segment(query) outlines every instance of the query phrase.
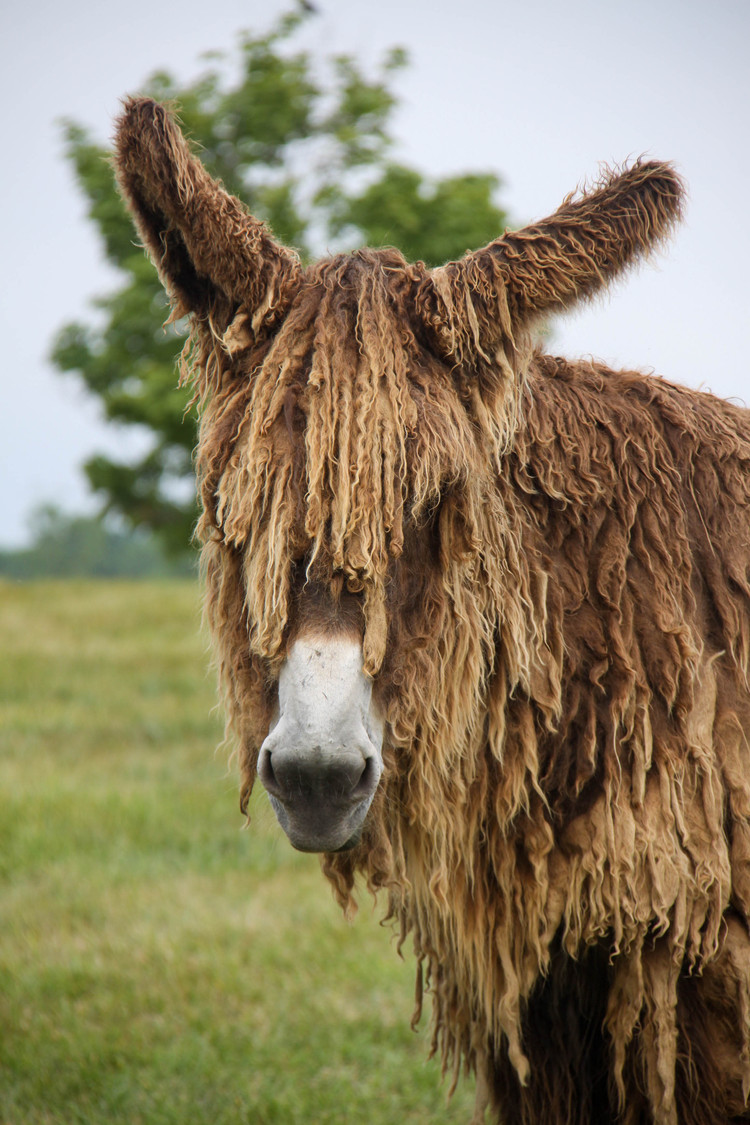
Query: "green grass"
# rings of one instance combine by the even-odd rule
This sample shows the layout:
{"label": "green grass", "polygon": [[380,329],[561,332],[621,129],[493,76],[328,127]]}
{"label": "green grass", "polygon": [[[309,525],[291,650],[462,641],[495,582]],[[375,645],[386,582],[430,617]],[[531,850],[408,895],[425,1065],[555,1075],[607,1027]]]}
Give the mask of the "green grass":
{"label": "green grass", "polygon": [[298,1125],[465,1122],[471,1114],[472,1090],[461,1088],[449,1105],[436,1063],[427,1063],[427,1033],[409,1031],[415,966],[398,959],[390,931],[379,926],[366,894],[354,925],[345,923],[313,858],[295,853],[280,832],[261,792],[255,795],[252,827],[242,832],[235,781],[220,750],[221,726],[199,626],[197,590],[190,582],[144,583],[47,582],[22,586],[0,584],[0,1121],[1,1125],[127,1123],[131,1125]]}

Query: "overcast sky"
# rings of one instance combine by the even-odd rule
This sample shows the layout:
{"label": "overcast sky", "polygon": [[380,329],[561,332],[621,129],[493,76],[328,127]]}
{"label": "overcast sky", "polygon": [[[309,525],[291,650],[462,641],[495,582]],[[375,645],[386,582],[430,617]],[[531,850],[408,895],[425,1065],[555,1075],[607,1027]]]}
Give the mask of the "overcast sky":
{"label": "overcast sky", "polygon": [[[492,169],[504,179],[500,202],[515,220],[548,215],[580,181],[596,176],[599,162],[618,163],[643,153],[674,161],[689,185],[687,220],[664,255],[618,285],[604,302],[556,323],[554,350],[567,355],[592,354],[616,365],[652,369],[670,379],[750,402],[750,381],[744,349],[750,299],[750,225],[747,214],[750,173],[750,0],[567,0],[373,0],[314,0],[320,9],[299,40],[321,55],[347,51],[374,65],[388,46],[405,45],[412,64],[395,82],[402,101],[394,123],[401,158],[432,174]],[[213,48],[231,48],[240,29],[265,30],[290,3],[252,0],[131,0],[126,4],[104,4],[99,0],[5,4],[0,19],[0,83],[4,118],[0,229],[5,267],[0,308],[6,351],[0,456],[1,544],[22,542],[30,509],[48,500],[74,512],[94,507],[79,465],[97,449],[120,455],[140,448],[133,435],[103,425],[97,405],[71,377],[57,374],[46,359],[55,329],[72,318],[86,318],[88,301],[114,284],[62,153],[58,119],[66,115],[90,126],[101,140],[108,139],[120,99],[159,67],[191,79],[201,68],[199,55]]]}

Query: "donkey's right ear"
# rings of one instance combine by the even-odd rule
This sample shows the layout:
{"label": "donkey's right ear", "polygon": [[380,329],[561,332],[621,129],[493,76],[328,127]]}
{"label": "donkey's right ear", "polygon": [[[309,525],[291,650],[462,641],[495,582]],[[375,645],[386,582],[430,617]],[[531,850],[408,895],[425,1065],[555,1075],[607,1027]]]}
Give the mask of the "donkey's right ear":
{"label": "donkey's right ear", "polygon": [[297,256],[274,240],[263,223],[253,218],[240,201],[226,192],[193,155],[174,120],[164,107],[148,98],[129,98],[116,125],[114,164],[119,187],[132,214],[141,237],[172,300],[176,316],[192,313],[210,320],[214,330],[224,331],[239,307],[247,311],[251,323],[282,302],[284,293],[300,272]]}
{"label": "donkey's right ear", "polygon": [[578,197],[569,196],[553,215],[518,231],[508,231],[487,246],[432,271],[421,297],[420,310],[427,327],[449,357],[460,362],[475,356],[491,357],[502,339],[513,341],[515,331],[602,292],[609,283],[666,239],[681,216],[684,193],[682,181],[670,164],[656,161],[640,161],[622,171],[607,175],[595,189]]}

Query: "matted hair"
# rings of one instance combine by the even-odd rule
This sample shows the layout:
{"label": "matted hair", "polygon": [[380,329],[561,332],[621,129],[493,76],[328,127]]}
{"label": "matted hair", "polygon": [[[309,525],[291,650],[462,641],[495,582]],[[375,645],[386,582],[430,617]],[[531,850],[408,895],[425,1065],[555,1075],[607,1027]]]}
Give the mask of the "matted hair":
{"label": "matted hair", "polygon": [[681,186],[670,166],[648,161],[612,174],[544,220],[437,270],[406,262],[396,250],[362,250],[305,268],[206,174],[161,106],[134,99],[120,122],[116,160],[121,186],[179,312],[192,312],[193,335],[183,365],[202,405],[198,465],[206,604],[230,728],[237,737],[246,810],[261,743],[268,731],[276,684],[304,584],[361,596],[364,669],[374,679],[387,719],[384,774],[357,847],[322,860],[342,906],[352,910],[355,874],[388,894],[389,913],[413,940],[419,966],[417,1016],[425,983],[433,996],[433,1046],[456,1077],[463,1060],[506,1122],[601,1122],[616,1111],[625,1123],[716,1125],[743,1111],[750,1086],[750,759],[745,731],[750,729],[750,430],[747,411],[655,379],[542,355],[532,344],[538,319],[592,295],[665,237],[680,214]]}

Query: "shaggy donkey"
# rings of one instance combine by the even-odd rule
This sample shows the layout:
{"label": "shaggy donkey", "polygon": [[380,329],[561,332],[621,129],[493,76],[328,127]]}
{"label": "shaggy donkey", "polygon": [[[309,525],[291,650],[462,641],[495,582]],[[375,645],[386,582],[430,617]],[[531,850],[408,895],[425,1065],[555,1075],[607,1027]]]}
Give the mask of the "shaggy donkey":
{"label": "shaggy donkey", "polygon": [[731,405],[650,377],[542,354],[532,343],[538,321],[595,293],[666,237],[681,213],[681,184],[669,165],[644,161],[565,202],[554,215],[436,270],[408,263],[393,249],[338,255],[306,269],[204,171],[165,109],[147,99],[128,100],[116,137],[118,182],[179,315],[191,314],[192,335],[185,361],[203,410],[198,453],[207,602],[228,718],[240,746],[243,810],[257,772],[294,847],[324,852],[323,868],[344,907],[351,907],[355,873],[387,892],[389,913],[413,940],[419,967],[417,1016],[424,986],[432,995],[434,1047],[457,1076],[462,1063],[478,1075],[477,1122],[488,1104],[505,1124],[637,1123],[711,1125],[750,1118],[750,751],[750,415]]}

